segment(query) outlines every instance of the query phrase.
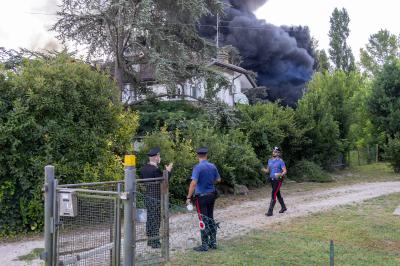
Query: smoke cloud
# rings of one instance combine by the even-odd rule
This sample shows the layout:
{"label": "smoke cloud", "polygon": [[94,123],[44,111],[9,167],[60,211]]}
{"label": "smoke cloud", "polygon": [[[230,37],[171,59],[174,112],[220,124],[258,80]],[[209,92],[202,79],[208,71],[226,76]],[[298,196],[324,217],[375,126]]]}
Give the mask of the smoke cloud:
{"label": "smoke cloud", "polygon": [[[298,100],[302,95],[305,83],[310,80],[313,72],[313,68],[314,60],[312,56],[311,41],[309,31],[307,27],[279,27],[258,19],[252,12],[268,1],[262,0],[249,0],[245,1],[235,0],[223,0],[230,6],[226,8],[224,17],[220,17],[219,30],[219,43],[222,45],[232,45],[238,49],[243,61],[241,66],[257,73],[257,82],[259,86],[265,86],[269,89],[268,94],[268,99],[274,101],[280,99],[282,104],[294,106]],[[204,26],[200,26],[200,34],[205,37],[211,39],[216,39],[216,27]],[[202,19],[201,24],[206,25],[216,25],[217,21],[216,17],[206,17]]]}

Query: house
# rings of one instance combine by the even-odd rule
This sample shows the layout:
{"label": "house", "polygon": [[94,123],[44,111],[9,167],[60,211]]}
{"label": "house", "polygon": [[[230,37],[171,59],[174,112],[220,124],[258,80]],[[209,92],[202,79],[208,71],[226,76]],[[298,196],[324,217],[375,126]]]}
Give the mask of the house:
{"label": "house", "polygon": [[[242,91],[257,88],[257,85],[252,76],[252,72],[230,63],[228,54],[220,53],[217,59],[212,60],[208,66],[211,69],[223,75],[231,84],[229,88],[218,91],[216,95],[217,100],[225,103],[230,106],[233,106],[238,103],[245,104],[249,103],[248,99]],[[188,101],[197,101],[205,96],[205,80],[190,81],[188,80],[178,88],[176,93],[173,97],[169,96],[160,97],[161,100],[166,101],[171,101],[180,100],[183,98]],[[148,65],[138,65],[141,80],[148,83],[148,86],[154,94],[159,96],[163,95],[167,95],[167,89],[164,84],[154,84],[154,70]],[[132,90],[131,85],[127,83],[122,94],[122,102],[130,103],[141,99],[141,97],[135,94],[134,90]]]}

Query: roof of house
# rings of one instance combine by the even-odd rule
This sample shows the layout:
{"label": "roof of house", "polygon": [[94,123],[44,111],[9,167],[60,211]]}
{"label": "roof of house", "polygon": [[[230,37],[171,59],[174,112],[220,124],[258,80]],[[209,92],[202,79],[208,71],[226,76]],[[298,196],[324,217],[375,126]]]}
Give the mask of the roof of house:
{"label": "roof of house", "polygon": [[251,84],[254,88],[258,86],[257,85],[255,81],[252,76],[251,77],[252,72],[245,69],[241,67],[229,63],[223,62],[215,59],[207,66],[213,66],[213,65],[228,69],[245,75]]}
{"label": "roof of house", "polygon": [[[245,69],[241,67],[228,63],[220,61],[216,59],[214,59],[207,65],[208,67],[215,66],[231,70],[237,72],[246,76],[252,86],[256,89],[257,85],[255,81],[252,76],[252,72]],[[149,64],[142,64],[144,65],[140,65],[139,76],[141,81],[144,82],[150,82],[155,81],[155,71],[154,66],[153,66]]]}

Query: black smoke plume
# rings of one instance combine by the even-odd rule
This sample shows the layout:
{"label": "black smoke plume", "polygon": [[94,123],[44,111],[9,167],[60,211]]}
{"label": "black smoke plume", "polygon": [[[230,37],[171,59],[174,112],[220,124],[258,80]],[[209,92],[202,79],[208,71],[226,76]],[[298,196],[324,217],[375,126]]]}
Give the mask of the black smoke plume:
{"label": "black smoke plume", "polygon": [[[282,104],[292,106],[296,105],[297,100],[301,97],[306,83],[310,80],[313,73],[313,65],[314,61],[310,35],[307,27],[280,27],[267,23],[263,20],[257,19],[253,12],[255,10],[266,2],[266,0],[249,0],[245,1],[237,0],[223,0],[227,5],[224,15],[221,15],[219,19],[219,41],[220,45],[232,45],[238,49],[243,61],[241,66],[257,73],[257,82],[259,86],[264,86],[268,88],[268,100],[275,101],[280,99]],[[207,38],[215,40],[217,31],[215,27],[208,26],[217,24],[217,18],[209,16],[202,19],[199,25],[208,25],[199,27],[201,35]]]}

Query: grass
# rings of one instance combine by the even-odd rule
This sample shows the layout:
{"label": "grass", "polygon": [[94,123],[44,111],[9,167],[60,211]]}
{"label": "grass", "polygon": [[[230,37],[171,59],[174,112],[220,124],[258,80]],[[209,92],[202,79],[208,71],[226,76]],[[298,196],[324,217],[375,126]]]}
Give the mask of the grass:
{"label": "grass", "polygon": [[23,261],[29,262],[33,260],[38,259],[40,255],[44,250],[43,248],[35,248],[29,253],[25,255],[20,256],[19,255],[18,260]]}
{"label": "grass", "polygon": [[178,254],[169,265],[329,265],[329,241],[334,239],[335,247],[335,265],[400,265],[400,217],[392,214],[394,210],[400,203],[400,194],[394,194],[389,196],[372,199],[361,204],[342,207],[325,213],[320,213],[294,220],[290,223],[279,224],[262,231],[253,232],[243,237],[239,237],[227,242],[221,242],[219,250],[199,254],[192,251]]}

